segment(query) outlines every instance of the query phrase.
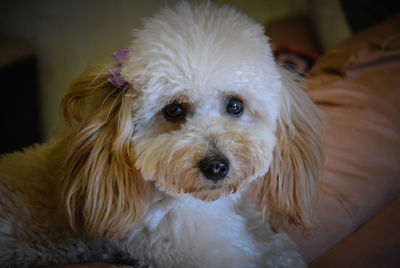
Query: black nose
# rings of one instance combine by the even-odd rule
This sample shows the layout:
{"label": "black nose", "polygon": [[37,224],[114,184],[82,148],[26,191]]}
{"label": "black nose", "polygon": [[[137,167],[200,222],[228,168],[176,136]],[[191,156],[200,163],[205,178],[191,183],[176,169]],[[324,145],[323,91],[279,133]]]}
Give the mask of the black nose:
{"label": "black nose", "polygon": [[202,159],[199,163],[199,167],[201,171],[207,179],[215,181],[215,182],[222,179],[228,174],[229,170],[229,162],[227,158],[222,155],[218,155],[216,156],[210,156],[212,157],[207,156]]}

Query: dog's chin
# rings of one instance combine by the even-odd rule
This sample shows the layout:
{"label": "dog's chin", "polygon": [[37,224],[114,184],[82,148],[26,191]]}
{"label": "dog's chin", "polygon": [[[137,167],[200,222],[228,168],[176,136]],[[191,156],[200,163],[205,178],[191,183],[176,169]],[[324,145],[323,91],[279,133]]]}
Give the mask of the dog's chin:
{"label": "dog's chin", "polygon": [[209,189],[191,193],[192,196],[197,199],[205,201],[214,201],[219,199],[236,193],[238,189],[239,186],[234,184],[229,184],[222,186],[211,186]]}
{"label": "dog's chin", "polygon": [[210,202],[211,201],[215,201],[219,199],[236,193],[244,186],[245,182],[240,183],[236,182],[233,182],[228,179],[218,182],[214,182],[200,179],[199,183],[190,187],[173,187],[177,185],[155,183],[157,189],[171,196],[176,197],[185,197],[189,196],[199,200]]}

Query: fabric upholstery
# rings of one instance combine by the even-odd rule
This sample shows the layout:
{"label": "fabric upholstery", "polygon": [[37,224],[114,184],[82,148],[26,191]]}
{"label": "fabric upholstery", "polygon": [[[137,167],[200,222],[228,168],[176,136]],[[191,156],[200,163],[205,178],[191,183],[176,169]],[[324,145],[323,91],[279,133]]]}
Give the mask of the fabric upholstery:
{"label": "fabric upholstery", "polygon": [[398,198],[360,229],[323,255],[310,264],[310,268],[329,267],[335,268],[339,267],[344,268],[358,268],[380,267],[391,268],[399,267],[400,261],[400,198]]}
{"label": "fabric upholstery", "polygon": [[[317,208],[320,221],[320,227],[309,233],[304,234],[299,230],[289,227],[290,232],[308,261],[312,261],[350,235],[394,200],[400,196],[400,13],[385,22],[361,32],[340,44],[320,58],[312,70],[306,82],[310,89],[309,94],[325,114],[328,127],[324,145],[325,155],[325,164],[319,183],[319,198]],[[349,248],[350,252],[357,249]]]}

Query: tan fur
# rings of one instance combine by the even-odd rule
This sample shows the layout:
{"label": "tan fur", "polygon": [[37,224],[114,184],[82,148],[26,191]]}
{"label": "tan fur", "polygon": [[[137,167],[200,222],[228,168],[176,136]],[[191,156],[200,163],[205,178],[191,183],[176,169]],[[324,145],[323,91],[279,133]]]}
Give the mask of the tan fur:
{"label": "tan fur", "polygon": [[[134,149],[130,139],[133,134],[134,128],[132,124],[132,97],[127,91],[116,89],[106,80],[109,74],[103,71],[93,70],[81,76],[73,85],[63,101],[64,115],[66,119],[73,127],[64,139],[64,161],[61,167],[60,178],[58,187],[59,199],[73,228],[78,231],[82,226],[85,232],[94,237],[106,235],[120,237],[133,227],[134,223],[143,213],[153,186],[141,179],[140,173],[134,167]],[[72,122],[74,118],[78,122]]]}
{"label": "tan fur", "polygon": [[284,83],[276,133],[277,141],[274,151],[274,156],[269,171],[257,186],[257,200],[267,224],[274,230],[278,230],[283,221],[288,220],[291,224],[301,225],[307,229],[316,226],[317,219],[314,214],[314,207],[316,195],[316,184],[323,162],[323,156],[321,148],[321,141],[324,131],[322,114],[298,85],[293,80],[292,75],[281,70]]}

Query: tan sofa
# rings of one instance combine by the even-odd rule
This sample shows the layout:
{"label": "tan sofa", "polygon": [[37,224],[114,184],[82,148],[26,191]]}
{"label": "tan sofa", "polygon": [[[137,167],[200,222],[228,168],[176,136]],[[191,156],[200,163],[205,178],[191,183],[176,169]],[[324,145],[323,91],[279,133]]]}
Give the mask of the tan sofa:
{"label": "tan sofa", "polygon": [[400,80],[400,13],[385,21],[359,33],[335,47],[321,57],[311,71],[306,81],[312,98],[325,113],[328,126],[324,148],[326,157],[323,173],[319,182],[318,212],[320,221],[320,227],[313,232],[304,234],[298,230],[288,227],[311,267],[400,267]]}

